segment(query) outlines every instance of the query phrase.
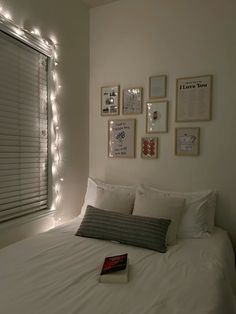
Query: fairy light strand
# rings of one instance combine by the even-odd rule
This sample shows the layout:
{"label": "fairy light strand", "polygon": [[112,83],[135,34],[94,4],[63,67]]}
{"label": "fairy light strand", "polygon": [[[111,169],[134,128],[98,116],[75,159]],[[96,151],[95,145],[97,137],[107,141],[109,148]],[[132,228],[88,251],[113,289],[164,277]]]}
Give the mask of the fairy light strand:
{"label": "fairy light strand", "polygon": [[[27,38],[28,42],[32,38],[42,43],[44,47],[51,49],[52,53],[51,60],[52,64],[51,77],[52,85],[51,92],[49,102],[49,106],[51,105],[52,118],[51,121],[51,147],[52,165],[53,187],[53,191],[52,204],[50,210],[56,210],[62,198],[61,193],[61,185],[64,181],[60,174],[61,164],[61,150],[60,148],[62,141],[60,130],[60,113],[58,99],[59,93],[62,87],[59,80],[59,76],[57,70],[59,64],[58,57],[58,45],[57,41],[54,36],[47,40],[41,36],[40,29],[35,27],[31,30],[27,30],[17,25],[13,22],[11,14],[0,5],[0,23],[8,26],[18,39],[23,41],[24,43]],[[61,218],[56,219],[60,222]]]}

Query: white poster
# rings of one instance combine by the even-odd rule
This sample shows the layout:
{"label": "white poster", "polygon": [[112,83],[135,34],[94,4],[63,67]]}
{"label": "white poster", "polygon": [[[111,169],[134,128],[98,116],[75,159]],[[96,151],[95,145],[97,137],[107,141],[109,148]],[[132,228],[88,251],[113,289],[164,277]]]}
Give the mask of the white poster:
{"label": "white poster", "polygon": [[109,141],[108,146],[109,153],[108,151],[109,158],[110,157],[117,157],[134,158],[135,156],[135,121],[134,119],[130,119],[124,120],[116,119],[114,120],[109,120],[108,122],[108,126],[109,130],[108,131],[109,136],[108,141]]}
{"label": "white poster", "polygon": [[189,78],[183,78],[177,79],[177,86],[176,109],[176,121],[180,122],[183,121],[205,121],[211,119],[211,98],[212,80],[212,76],[208,75],[210,76],[205,76]]}

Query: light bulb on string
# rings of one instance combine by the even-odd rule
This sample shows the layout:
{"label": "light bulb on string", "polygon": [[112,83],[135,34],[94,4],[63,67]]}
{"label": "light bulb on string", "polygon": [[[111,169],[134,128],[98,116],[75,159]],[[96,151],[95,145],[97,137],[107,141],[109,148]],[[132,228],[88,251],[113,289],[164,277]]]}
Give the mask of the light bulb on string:
{"label": "light bulb on string", "polygon": [[10,14],[10,13],[5,11],[3,14],[3,15],[7,20],[11,20],[12,18]]}
{"label": "light bulb on string", "polygon": [[40,36],[41,34],[39,29],[38,28],[34,28],[31,32],[33,35]]}

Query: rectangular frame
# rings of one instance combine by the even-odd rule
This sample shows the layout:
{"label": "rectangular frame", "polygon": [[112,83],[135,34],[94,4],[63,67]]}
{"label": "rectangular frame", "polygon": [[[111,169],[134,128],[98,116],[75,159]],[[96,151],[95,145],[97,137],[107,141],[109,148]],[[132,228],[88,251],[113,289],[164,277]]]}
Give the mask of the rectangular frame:
{"label": "rectangular frame", "polygon": [[123,90],[123,102],[122,111],[124,115],[133,114],[140,114],[142,113],[143,95],[143,88],[141,87],[135,87],[131,88],[127,88]]}
{"label": "rectangular frame", "polygon": [[212,75],[204,75],[200,76],[181,78],[176,79],[176,122],[182,122],[207,121],[211,120],[212,110]]}
{"label": "rectangular frame", "polygon": [[151,99],[160,98],[164,98],[166,97],[167,83],[167,75],[159,75],[155,76],[151,76],[149,79],[149,98]]}
{"label": "rectangular frame", "polygon": [[108,116],[119,115],[120,101],[120,86],[118,85],[115,85],[111,86],[107,86],[101,87],[101,115],[104,116]]}
{"label": "rectangular frame", "polygon": [[135,138],[136,126],[136,120],[134,119],[111,119],[113,120],[108,120],[108,157],[113,158],[135,158],[135,142],[136,136]]}
{"label": "rectangular frame", "polygon": [[189,127],[183,128],[185,127],[175,128],[175,155],[180,156],[198,156],[200,153],[200,128],[198,127]]}
{"label": "rectangular frame", "polygon": [[146,159],[157,159],[158,157],[158,138],[156,137],[142,137],[141,140],[141,158]]}
{"label": "rectangular frame", "polygon": [[168,132],[168,101],[149,101],[151,102],[147,102],[146,109],[146,133],[164,133]]}

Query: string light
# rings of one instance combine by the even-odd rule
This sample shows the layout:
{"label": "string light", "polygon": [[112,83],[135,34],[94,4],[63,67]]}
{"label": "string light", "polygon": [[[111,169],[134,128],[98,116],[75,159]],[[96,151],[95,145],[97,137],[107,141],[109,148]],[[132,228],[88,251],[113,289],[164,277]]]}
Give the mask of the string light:
{"label": "string light", "polygon": [[4,16],[7,20],[11,20],[12,18],[9,12],[4,12],[3,16],[4,14]]}
{"label": "string light", "polygon": [[[24,41],[27,37],[28,39],[33,36],[40,41],[43,46],[49,48],[52,53],[51,61],[52,67],[51,76],[53,84],[52,84],[52,90],[50,96],[50,102],[52,114],[51,125],[51,144],[52,166],[52,172],[54,185],[53,190],[53,198],[51,208],[52,211],[56,211],[57,208],[62,198],[61,189],[61,185],[64,181],[64,178],[60,176],[61,158],[61,151],[60,146],[62,142],[62,138],[60,132],[60,118],[59,105],[57,101],[57,97],[59,92],[62,87],[59,83],[58,72],[57,74],[56,68],[58,65],[58,60],[57,41],[54,36],[47,40],[42,37],[39,28],[34,28],[30,31],[24,29],[18,26],[12,22],[12,18],[9,12],[2,7],[0,7],[0,21],[8,26],[16,36]],[[57,224],[62,221],[60,217],[58,218],[54,218],[57,222]],[[45,165],[41,169],[46,170]],[[45,96],[45,104],[46,102],[46,94]]]}
{"label": "string light", "polygon": [[[31,34],[38,36],[42,35],[41,34],[40,30],[38,28],[34,28],[31,32]],[[42,37],[41,39],[43,40]]]}

